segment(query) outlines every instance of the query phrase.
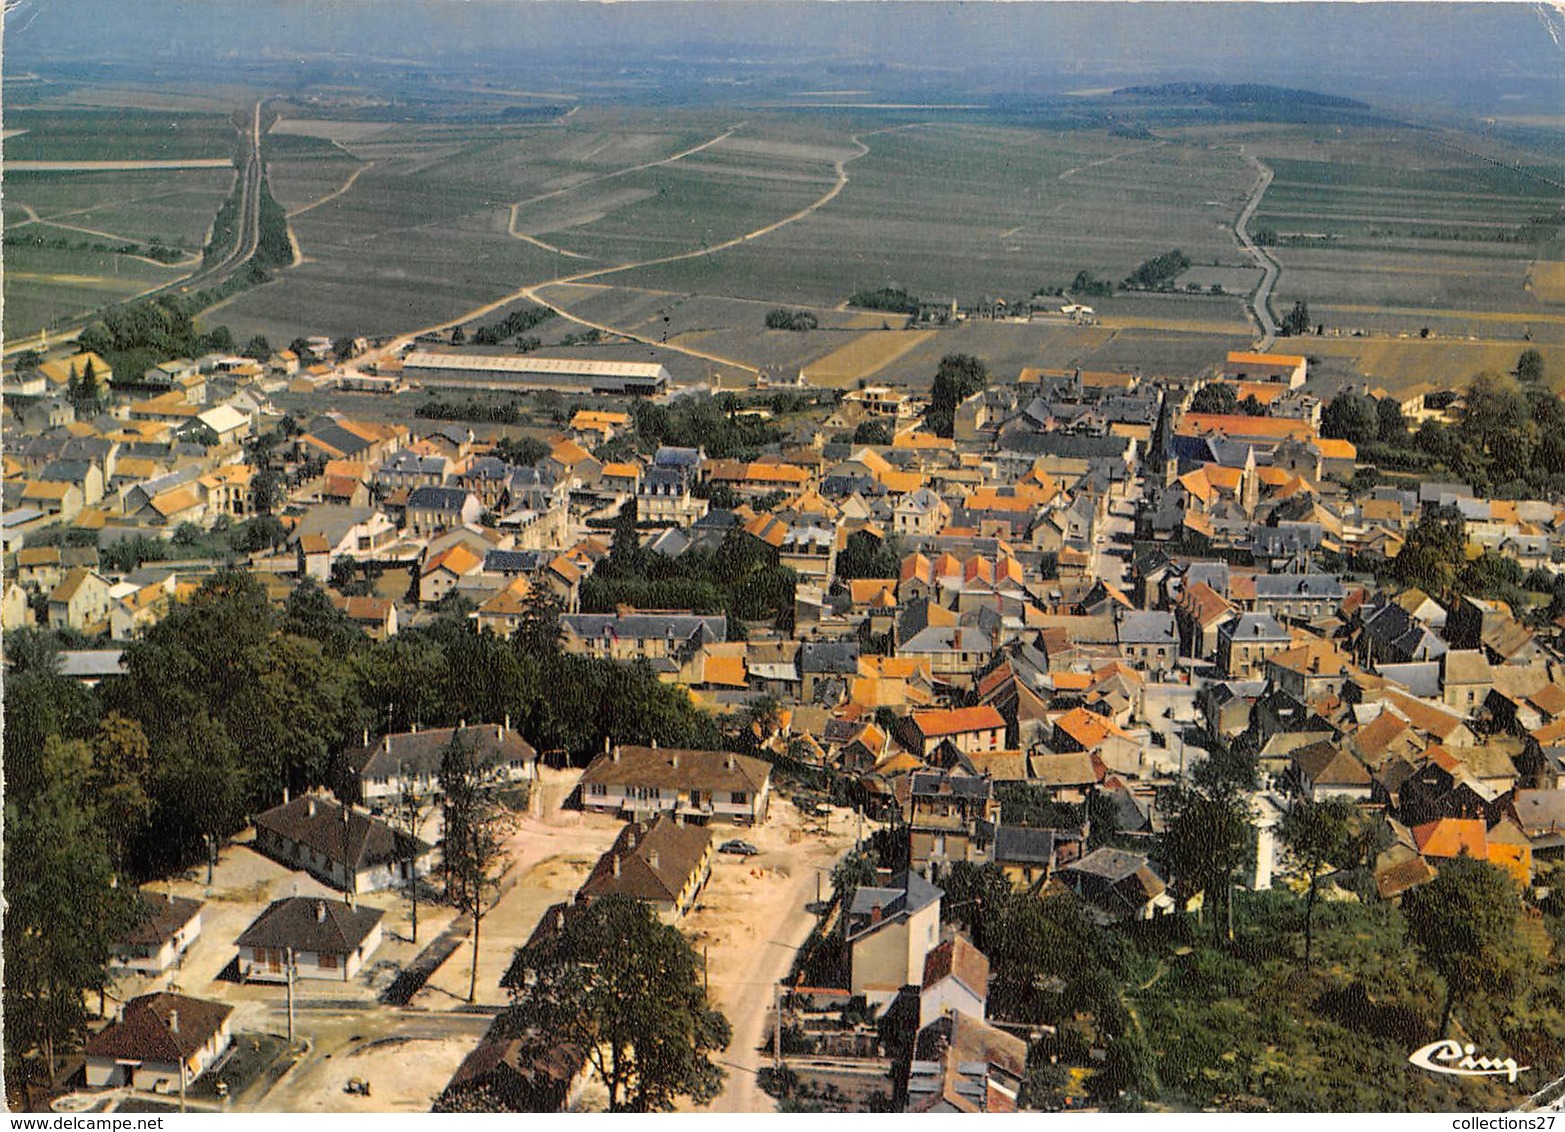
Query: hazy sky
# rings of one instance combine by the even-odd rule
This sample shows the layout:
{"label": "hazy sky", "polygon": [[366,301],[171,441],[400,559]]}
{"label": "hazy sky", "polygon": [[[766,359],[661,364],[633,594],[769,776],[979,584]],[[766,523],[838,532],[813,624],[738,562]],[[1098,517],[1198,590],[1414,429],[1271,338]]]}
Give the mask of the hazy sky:
{"label": "hazy sky", "polygon": [[811,0],[644,0],[614,4],[548,0],[24,0],[6,19],[5,66],[14,73],[52,63],[206,67],[258,58],[274,61],[349,56],[451,65],[460,60],[507,68],[519,77],[598,68],[605,73],[683,58],[785,69],[791,64],[862,67],[883,86],[901,74],[921,83],[936,75],[972,89],[1067,89],[1075,82],[1156,80],[1263,81],[1403,100],[1552,102],[1558,114],[1565,85],[1565,22],[1557,10],[1538,4],[1310,3],[1080,3],[1061,0],[1028,3],[818,2]]}

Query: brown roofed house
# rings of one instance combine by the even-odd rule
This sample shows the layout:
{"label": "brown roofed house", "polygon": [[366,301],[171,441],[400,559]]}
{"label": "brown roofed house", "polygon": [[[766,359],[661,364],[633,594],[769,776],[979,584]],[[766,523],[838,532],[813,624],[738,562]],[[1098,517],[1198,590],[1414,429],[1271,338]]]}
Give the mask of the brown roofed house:
{"label": "brown roofed house", "polygon": [[628,822],[611,848],[600,858],[577,894],[577,900],[586,903],[612,895],[628,896],[651,905],[666,922],[673,923],[690,910],[710,875],[714,850],[712,834],[708,828],[685,823],[681,817],[659,814],[649,822]]}
{"label": "brown roofed house", "polygon": [[224,1054],[232,1041],[229,1025],[234,1007],[165,991],[144,995],[127,1002],[117,1019],[85,1041],[86,1083],[89,1088],[117,1088],[127,1086],[150,1092],[183,1092]]}

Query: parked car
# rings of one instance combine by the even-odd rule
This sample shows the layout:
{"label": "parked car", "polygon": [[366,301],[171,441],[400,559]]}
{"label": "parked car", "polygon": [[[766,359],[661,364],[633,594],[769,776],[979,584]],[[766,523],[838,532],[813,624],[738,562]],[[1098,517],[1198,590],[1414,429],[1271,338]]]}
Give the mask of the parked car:
{"label": "parked car", "polygon": [[749,856],[758,854],[760,850],[749,842],[741,840],[729,840],[719,845],[719,852],[732,855]]}

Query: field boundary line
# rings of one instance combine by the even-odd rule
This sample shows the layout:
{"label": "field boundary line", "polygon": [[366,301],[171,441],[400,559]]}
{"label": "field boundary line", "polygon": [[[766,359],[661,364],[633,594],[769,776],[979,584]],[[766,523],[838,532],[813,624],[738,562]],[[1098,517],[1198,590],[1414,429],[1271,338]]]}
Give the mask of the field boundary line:
{"label": "field boundary line", "polygon": [[[811,204],[774,222],[712,245],[680,253],[580,272],[528,285],[447,321],[404,334],[404,340],[438,332],[482,317],[522,299],[547,307],[555,314],[582,327],[759,376],[761,367],[687,347],[683,347],[576,315],[564,307],[543,297],[540,292],[551,287],[579,284],[608,275],[708,256],[760,238],[810,215],[834,199],[848,183],[847,164],[872,152],[862,139],[882,134],[921,127],[930,124],[922,121],[851,135],[849,139],[858,151],[834,160],[835,181],[831,187]],[[676,161],[712,146],[731,136],[745,123],[741,123],[709,141],[662,160],[607,174],[597,180]],[[587,181],[518,203],[517,207],[568,192],[592,182]]]}
{"label": "field boundary line", "polygon": [[376,162],[371,160],[354,170],[341,186],[317,199],[285,213],[286,218],[290,220],[343,195],[350,190],[360,175],[374,166]]}

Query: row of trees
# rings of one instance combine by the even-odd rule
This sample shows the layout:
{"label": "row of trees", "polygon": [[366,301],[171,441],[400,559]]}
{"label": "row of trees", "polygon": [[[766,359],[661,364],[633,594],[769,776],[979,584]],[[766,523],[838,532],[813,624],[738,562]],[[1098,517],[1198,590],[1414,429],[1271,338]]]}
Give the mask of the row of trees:
{"label": "row of trees", "polygon": [[1475,490],[1507,497],[1565,497],[1565,401],[1547,388],[1543,357],[1531,348],[1520,356],[1513,374],[1485,370],[1474,377],[1465,390],[1465,408],[1458,423],[1450,425],[1431,419],[1410,431],[1399,404],[1391,397],[1376,399],[1348,390],[1339,393],[1322,412],[1321,435],[1352,440],[1367,463],[1416,471],[1444,471],[1473,484]]}
{"label": "row of trees", "polygon": [[718,721],[695,708],[683,691],[661,683],[650,667],[565,655],[559,648],[558,603],[539,596],[510,640],[476,632],[461,610],[381,643],[371,641],[308,581],[277,611],[249,574],[225,569],[125,651],[126,673],[90,689],[60,674],[58,653],[48,635],[23,631],[7,635],[3,757],[6,786],[6,1053],[9,1069],[24,1074],[41,1064],[25,1054],[71,1041],[81,1032],[80,995],[102,986],[107,944],[121,924],[113,880],[162,876],[208,858],[215,846],[291,791],[341,783],[335,753],[359,741],[363,730],[510,718],[539,749],[585,759],[609,740],[716,749],[728,744]]}

